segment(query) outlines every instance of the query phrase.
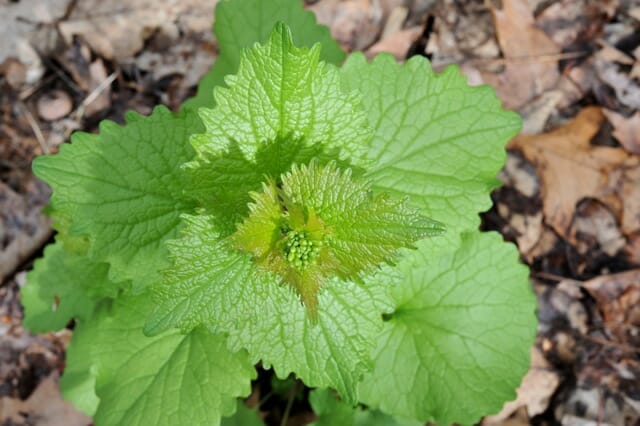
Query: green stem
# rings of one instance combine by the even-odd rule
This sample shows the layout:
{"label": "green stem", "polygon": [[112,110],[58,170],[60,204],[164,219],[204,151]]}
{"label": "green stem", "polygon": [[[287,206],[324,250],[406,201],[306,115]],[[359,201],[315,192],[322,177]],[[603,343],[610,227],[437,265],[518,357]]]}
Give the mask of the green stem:
{"label": "green stem", "polygon": [[280,426],[286,426],[288,421],[293,404],[295,396],[299,390],[300,388],[301,382],[298,380],[293,388],[291,389],[285,410]]}

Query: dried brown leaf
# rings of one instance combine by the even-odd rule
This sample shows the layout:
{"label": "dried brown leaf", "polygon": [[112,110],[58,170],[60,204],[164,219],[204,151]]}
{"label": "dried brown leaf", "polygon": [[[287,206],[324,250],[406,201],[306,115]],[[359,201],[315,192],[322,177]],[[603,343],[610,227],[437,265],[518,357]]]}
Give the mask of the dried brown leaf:
{"label": "dried brown leaf", "polygon": [[617,174],[619,176],[619,180],[616,185],[611,188],[611,192],[615,192],[622,205],[621,220],[621,230],[627,235],[631,235],[640,231],[640,157],[636,156],[631,156],[623,165]]}
{"label": "dried brown leaf", "polygon": [[529,417],[535,416],[544,412],[549,404],[551,398],[560,383],[560,378],[557,372],[552,369],[540,351],[536,348],[532,348],[531,367],[529,371],[525,376],[520,386],[517,391],[517,400],[506,403],[500,413],[485,418],[482,424],[486,426],[501,425],[519,409],[525,407]]}
{"label": "dried brown leaf", "polygon": [[600,59],[596,57],[593,62],[595,70],[600,80],[615,90],[617,101],[633,109],[640,109],[640,84],[633,80],[632,77],[620,69],[618,65],[612,62]]}
{"label": "dried brown leaf", "polygon": [[633,270],[621,273],[601,276],[585,282],[583,286],[595,299],[599,310],[602,316],[605,326],[616,339],[620,343],[634,347],[640,344],[640,270]]}
{"label": "dried brown leaf", "polygon": [[491,7],[498,39],[505,61],[504,71],[498,75],[489,73],[483,75],[486,82],[496,87],[497,92],[507,108],[519,108],[538,95],[555,86],[559,78],[557,67],[557,61],[553,58],[562,50],[536,25],[527,0],[503,0],[503,10]]}
{"label": "dried brown leaf", "polygon": [[106,2],[99,0],[83,0],[76,3],[69,18],[59,24],[59,29],[66,41],[70,43],[75,35],[85,39],[92,49],[105,59],[123,60],[132,57],[142,49],[146,40],[150,38],[158,29],[167,26],[177,26],[184,32],[189,32],[193,27],[197,30],[208,29],[213,19],[213,7],[217,1],[205,0],[185,0],[178,2],[147,0],[114,0]]}
{"label": "dried brown leaf", "polygon": [[0,398],[0,419],[7,424],[25,424],[25,416],[28,416],[29,424],[36,424],[40,426],[87,426],[92,424],[92,420],[88,417],[75,409],[72,404],[62,399],[56,379],[53,377],[49,377],[40,383],[32,395],[26,401],[10,398]]}
{"label": "dried brown leaf", "polygon": [[365,53],[368,58],[371,58],[380,53],[385,52],[391,53],[397,60],[404,60],[413,42],[421,36],[422,28],[418,26],[414,27],[399,31],[378,42],[369,48]]}
{"label": "dried brown leaf", "polygon": [[581,199],[589,197],[597,198],[604,202],[611,201],[616,208],[619,204],[612,190],[619,184],[620,174],[614,175],[613,171],[619,171],[629,156],[623,150],[616,148],[590,145],[590,141],[600,128],[605,118],[599,108],[591,107],[583,110],[575,119],[564,126],[551,132],[539,135],[519,135],[510,143],[509,148],[519,150],[535,166],[541,181],[541,192],[546,223],[553,227],[556,232],[564,238],[568,238],[570,226],[572,222],[577,204]]}
{"label": "dried brown leaf", "polygon": [[329,27],[333,36],[345,50],[350,51],[364,49],[372,44],[380,34],[383,11],[379,2],[375,0],[325,0],[314,4],[309,9],[316,14],[318,22]]}

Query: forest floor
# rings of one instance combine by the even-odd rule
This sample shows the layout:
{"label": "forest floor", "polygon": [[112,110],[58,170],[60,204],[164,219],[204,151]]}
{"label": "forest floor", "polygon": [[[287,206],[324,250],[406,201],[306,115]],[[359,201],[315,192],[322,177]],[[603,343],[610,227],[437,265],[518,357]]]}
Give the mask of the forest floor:
{"label": "forest floor", "polygon": [[[322,0],[306,2],[347,51],[362,50],[370,57],[381,51],[390,51],[401,61],[412,55],[426,55],[437,70],[456,63],[472,84],[491,83],[506,108],[517,110],[524,118],[522,133],[509,143],[506,166],[499,176],[505,185],[493,192],[494,207],[483,215],[483,229],[496,230],[519,247],[521,258],[531,269],[531,284],[538,297],[540,322],[531,368],[518,391],[517,401],[506,404],[501,413],[484,419],[482,424],[640,425],[640,0]],[[91,421],[60,398],[57,382],[65,364],[64,355],[72,331],[33,336],[23,328],[20,289],[33,262],[53,236],[50,221],[42,212],[51,191],[31,173],[31,161],[38,155],[56,152],[74,130],[95,132],[102,118],[122,122],[126,110],[148,113],[160,102],[176,110],[216,58],[217,44],[210,31],[215,0],[108,0],[0,0],[0,425],[90,425]],[[277,425],[285,397],[276,396],[260,409],[268,422]],[[313,418],[304,402],[295,406],[288,425],[303,425]]]}

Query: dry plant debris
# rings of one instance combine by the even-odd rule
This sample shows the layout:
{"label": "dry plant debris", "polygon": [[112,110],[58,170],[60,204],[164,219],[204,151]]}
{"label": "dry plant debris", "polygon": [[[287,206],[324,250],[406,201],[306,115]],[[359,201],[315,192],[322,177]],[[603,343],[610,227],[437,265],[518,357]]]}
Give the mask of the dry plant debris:
{"label": "dry plant debris", "polygon": [[58,378],[54,375],[46,378],[41,381],[33,393],[24,401],[18,399],[0,398],[0,413],[2,413],[5,424],[20,425],[35,424],[43,426],[86,426],[92,423],[91,419],[85,415],[79,412],[68,402],[63,400],[57,383]]}
{"label": "dry plant debris", "polygon": [[599,199],[608,205],[614,206],[623,223],[622,228],[625,233],[632,233],[640,229],[640,223],[636,219],[640,213],[631,209],[637,207],[623,201],[634,195],[634,185],[624,185],[629,181],[635,182],[632,158],[622,149],[613,147],[592,145],[591,140],[599,130],[604,121],[604,116],[599,108],[584,108],[575,119],[566,125],[551,132],[538,135],[519,135],[510,144],[508,148],[521,151],[525,157],[535,165],[541,180],[541,193],[546,222],[563,238],[568,236],[578,202],[584,198],[590,197]]}
{"label": "dry plant debris", "polygon": [[627,151],[632,154],[640,155],[640,112],[636,111],[632,116],[628,117],[611,110],[603,110],[605,115],[614,128],[613,135],[624,148]]}
{"label": "dry plant debris", "polygon": [[504,71],[498,74],[488,73],[483,74],[485,82],[495,87],[499,96],[507,108],[517,109],[552,87],[557,83],[559,76],[557,65],[557,59],[561,49],[547,34],[535,25],[533,14],[527,0],[504,0],[502,9],[492,8],[497,37],[504,59]]}

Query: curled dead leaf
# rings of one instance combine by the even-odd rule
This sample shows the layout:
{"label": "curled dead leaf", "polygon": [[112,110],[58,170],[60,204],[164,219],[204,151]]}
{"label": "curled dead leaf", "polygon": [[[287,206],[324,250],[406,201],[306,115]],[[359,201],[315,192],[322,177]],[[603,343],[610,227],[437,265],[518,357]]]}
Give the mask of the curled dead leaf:
{"label": "curled dead leaf", "polygon": [[371,58],[382,52],[386,52],[390,53],[398,60],[404,60],[413,42],[420,37],[423,27],[417,26],[396,32],[371,46],[366,52],[366,57]]}

